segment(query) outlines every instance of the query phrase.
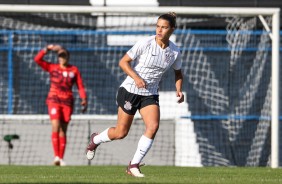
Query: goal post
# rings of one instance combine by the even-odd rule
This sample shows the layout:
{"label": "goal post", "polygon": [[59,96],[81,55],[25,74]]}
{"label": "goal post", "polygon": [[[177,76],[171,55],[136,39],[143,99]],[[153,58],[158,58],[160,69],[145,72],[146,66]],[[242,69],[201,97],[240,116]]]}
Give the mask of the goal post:
{"label": "goal post", "polygon": [[279,44],[280,36],[279,38],[280,22],[280,15],[279,11],[277,11],[271,16],[273,16],[272,29],[273,27],[272,34],[273,32],[272,47],[272,95],[273,101],[272,99],[271,128],[271,167],[274,168],[278,168],[279,166],[279,51],[280,47]]}
{"label": "goal post", "polygon": [[[187,16],[192,15],[200,16],[203,15],[217,15],[218,17],[231,16],[247,17],[250,16],[256,17],[260,20],[262,25],[271,39],[271,82],[270,86],[271,90],[271,110],[270,114],[271,118],[271,159],[270,164],[272,168],[279,168],[279,79],[279,74],[280,60],[279,56],[280,42],[280,8],[246,8],[236,7],[232,8],[226,7],[217,8],[213,7],[135,7],[100,7],[78,6],[59,6],[37,5],[0,5],[0,13],[36,13],[85,14],[94,15],[101,14],[144,15],[154,15],[170,12],[175,12],[179,15]],[[120,45],[124,43],[119,42],[119,46],[114,45],[112,48],[106,48],[104,44],[104,40],[100,40],[99,36],[107,34],[112,33],[113,37],[125,34],[129,37],[136,37],[134,34],[130,33],[130,25],[123,29],[117,26],[123,32],[119,33],[110,28],[104,33],[102,28],[93,34],[98,34],[98,36],[81,38],[82,42],[80,46],[84,44],[88,41],[94,45],[87,45],[87,48],[82,48],[83,52],[90,51],[94,53],[94,55],[99,55],[100,50],[104,54],[102,59],[109,59],[114,53],[116,61],[129,47],[129,45]],[[26,50],[31,50],[32,52],[26,54],[26,59],[30,61],[34,53],[41,45],[37,43],[42,38],[32,35],[32,32],[27,32],[20,41],[27,40],[25,44],[29,46],[23,48],[17,45],[12,45],[15,38],[10,32],[3,31],[3,40],[8,39],[8,43],[7,47],[1,49],[8,52],[8,56],[7,56],[9,72],[8,79],[9,81],[7,85],[0,82],[1,86],[8,88],[10,90],[15,90],[13,80],[15,71],[12,70],[13,66],[12,47],[16,47],[15,51],[20,52],[20,53]],[[53,36],[64,35],[67,41],[63,40],[67,45],[82,35],[90,35],[94,32],[91,29],[92,23],[87,25],[89,29],[83,32],[78,28],[70,28],[69,32],[63,32],[67,29],[60,29],[53,31],[44,24],[40,29],[49,28],[38,34]],[[99,67],[108,67],[107,69],[112,77],[120,78],[116,81],[120,82],[122,78],[121,76],[121,72],[115,67],[116,63],[100,63]],[[202,51],[195,41],[195,47],[191,48],[187,48],[187,58],[193,58],[197,61],[196,55],[193,51],[198,52],[201,57]],[[143,28],[142,30],[137,33],[142,36],[146,36],[151,34],[153,30],[148,30],[146,26],[150,28],[154,23],[143,24],[143,22],[135,26]],[[12,102],[14,98],[13,93],[9,92],[7,96],[8,101],[7,114],[17,114],[13,110],[13,106]],[[246,44],[241,47],[234,45],[234,50],[231,49],[235,54],[231,59],[232,61],[230,65],[238,58],[236,53],[240,52],[245,49]],[[112,114],[114,108],[110,109],[106,106],[105,109],[93,110],[94,114],[98,112],[104,115]],[[184,36],[180,35],[178,39],[191,40],[191,42],[195,39],[190,36]],[[31,48],[28,43],[30,37],[36,37],[33,41],[35,46]],[[271,17],[270,25],[264,20],[262,16],[267,16]],[[186,30],[176,30],[176,32],[180,34],[183,32],[190,35],[190,30]],[[25,31],[20,26],[19,30],[15,31],[17,35]],[[170,85],[162,84],[163,89],[172,89]],[[250,30],[246,29],[238,30],[238,32],[248,32],[243,34],[249,34]],[[99,96],[92,95],[94,103],[99,100]],[[101,101],[94,109],[99,109],[98,105],[105,105],[105,101]],[[41,78],[47,77],[37,71],[34,71]],[[207,96],[210,91],[201,91],[203,96]],[[86,16],[83,21],[77,20],[82,23],[90,21]],[[179,43],[181,48],[184,44],[190,44],[188,41]],[[85,70],[89,68],[93,64],[86,63]],[[80,54],[75,58],[82,58],[84,53]],[[207,47],[206,49],[208,52],[215,49]],[[71,34],[75,34],[73,38],[67,36]],[[106,37],[107,41],[110,41],[111,36]],[[104,84],[102,82],[98,84],[102,88]],[[203,86],[198,87],[202,89],[195,89],[195,91],[202,90]],[[99,89],[97,93],[103,93],[103,90]],[[80,48],[73,48],[76,53]],[[101,46],[96,48],[95,44],[101,44]],[[203,99],[210,103],[208,101],[212,100],[212,96],[210,99]],[[9,18],[5,19],[5,23],[10,24],[6,22],[10,20]],[[67,20],[70,25],[73,19]],[[207,112],[214,113],[212,108]],[[11,25],[11,29],[18,27]],[[194,79],[187,79],[192,83]],[[113,24],[116,19],[110,20]],[[48,40],[56,41],[57,40],[49,38]],[[30,22],[25,24],[30,27]],[[23,21],[19,18],[19,24]],[[203,61],[207,59],[202,56]],[[203,114],[207,111],[204,108]],[[237,44],[241,44],[240,39]],[[221,32],[218,34],[226,34]],[[241,116],[245,116],[244,112]],[[263,48],[267,50],[269,48]],[[98,58],[100,56],[94,56]],[[19,99],[19,105],[21,102]],[[151,19],[145,20],[150,21]],[[106,89],[110,91],[111,89]],[[109,103],[109,105],[114,103]]]}

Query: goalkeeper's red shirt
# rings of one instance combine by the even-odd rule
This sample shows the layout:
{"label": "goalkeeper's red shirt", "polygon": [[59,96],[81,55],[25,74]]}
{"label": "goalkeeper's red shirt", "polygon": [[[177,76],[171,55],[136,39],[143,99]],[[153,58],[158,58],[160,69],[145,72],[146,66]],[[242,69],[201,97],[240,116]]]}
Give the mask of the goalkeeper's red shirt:
{"label": "goalkeeper's red shirt", "polygon": [[52,103],[58,104],[61,105],[73,106],[74,101],[72,89],[72,88],[75,82],[76,83],[80,97],[80,98],[84,99],[86,98],[86,94],[81,75],[77,67],[72,65],[69,65],[65,68],[61,68],[59,64],[55,64],[47,62],[43,59],[44,55],[46,54],[44,50],[41,50],[35,57],[34,59],[37,64],[50,74],[50,90],[47,97],[46,102],[47,104]]}

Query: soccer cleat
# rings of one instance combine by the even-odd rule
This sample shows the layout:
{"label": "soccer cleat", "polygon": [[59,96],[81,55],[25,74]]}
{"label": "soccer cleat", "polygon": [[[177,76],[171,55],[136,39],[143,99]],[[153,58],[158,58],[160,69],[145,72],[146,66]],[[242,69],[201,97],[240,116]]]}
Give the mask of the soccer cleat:
{"label": "soccer cleat", "polygon": [[60,158],[57,156],[54,158],[53,165],[58,166],[60,166]]}
{"label": "soccer cleat", "polygon": [[132,176],[137,177],[145,177],[145,175],[141,173],[140,168],[140,167],[146,165],[144,164],[131,164],[131,162],[130,162],[126,170],[126,173]]}
{"label": "soccer cleat", "polygon": [[86,156],[88,160],[92,160],[94,158],[96,149],[97,149],[98,145],[93,142],[94,137],[98,135],[98,133],[93,133],[90,137],[90,139],[88,145],[86,149]]}
{"label": "soccer cleat", "polygon": [[66,163],[62,160],[64,159],[60,159],[60,166],[66,166]]}

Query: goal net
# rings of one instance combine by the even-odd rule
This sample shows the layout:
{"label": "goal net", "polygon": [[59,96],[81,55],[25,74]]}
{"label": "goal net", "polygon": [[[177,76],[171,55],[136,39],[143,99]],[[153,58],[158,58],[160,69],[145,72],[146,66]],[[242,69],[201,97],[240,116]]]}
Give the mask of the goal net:
{"label": "goal net", "polygon": [[[80,115],[80,102],[76,88],[74,88],[75,104],[74,117],[69,129],[68,138],[67,156],[72,164],[77,165],[89,164],[83,155],[84,147],[88,140],[89,132],[100,131],[109,126],[114,126],[117,110],[115,98],[118,87],[125,78],[125,74],[118,66],[119,60],[134,43],[143,38],[154,34],[157,19],[160,14],[174,11],[178,14],[177,27],[170,39],[181,48],[183,61],[182,70],[184,77],[183,90],[186,94],[184,103],[180,105],[175,103],[174,71],[170,70],[164,76],[160,86],[161,126],[149,158],[152,164],[194,166],[267,166],[278,167],[279,163],[278,125],[279,111],[279,9],[271,8],[187,8],[174,7],[166,8],[158,7],[152,8],[120,7],[116,8],[106,7],[32,6],[20,6],[0,5],[0,42],[0,115],[1,136],[19,134],[20,140],[14,140],[14,149],[9,149],[5,141],[0,142],[0,155],[7,159],[2,164],[10,162],[14,164],[48,164],[52,155],[50,136],[50,126],[47,114],[45,99],[49,89],[49,76],[32,60],[37,52],[48,44],[52,43],[61,44],[71,52],[70,62],[79,68],[87,90],[89,105],[87,115]],[[97,157],[101,158],[97,164],[123,164],[123,154],[133,153],[128,144],[134,149],[138,142],[129,142],[138,140],[142,134],[144,126],[138,115],[132,130],[126,139],[129,143],[112,143],[102,151],[97,153]],[[56,54],[51,52],[44,58],[48,61],[56,63]],[[112,153],[118,153],[116,158]],[[39,148],[43,151],[36,153]],[[124,153],[120,150],[129,150]]]}

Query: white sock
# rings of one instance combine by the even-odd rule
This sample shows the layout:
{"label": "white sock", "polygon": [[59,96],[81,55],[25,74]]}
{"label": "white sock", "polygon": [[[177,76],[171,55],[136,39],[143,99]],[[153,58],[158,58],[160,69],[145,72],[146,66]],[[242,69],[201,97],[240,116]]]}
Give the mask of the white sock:
{"label": "white sock", "polygon": [[105,130],[96,136],[94,137],[93,142],[98,145],[99,144],[107,142],[110,142],[111,141],[109,137],[108,136],[108,132],[109,128]]}
{"label": "white sock", "polygon": [[139,164],[145,156],[151,147],[153,143],[153,139],[150,139],[143,135],[142,135],[140,139],[138,144],[137,149],[133,158],[131,162],[131,164]]}

